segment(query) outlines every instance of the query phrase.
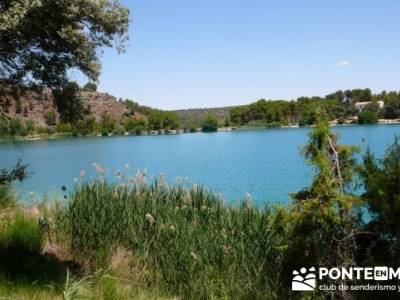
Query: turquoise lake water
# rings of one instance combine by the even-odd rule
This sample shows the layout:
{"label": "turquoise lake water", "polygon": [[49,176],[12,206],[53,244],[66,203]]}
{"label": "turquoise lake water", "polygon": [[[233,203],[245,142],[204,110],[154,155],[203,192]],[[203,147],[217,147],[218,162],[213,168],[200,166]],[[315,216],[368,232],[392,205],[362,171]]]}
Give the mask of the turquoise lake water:
{"label": "turquoise lake water", "polygon": [[[0,168],[10,167],[20,158],[27,163],[32,174],[28,180],[17,187],[21,196],[28,201],[48,193],[61,193],[61,188],[64,184],[69,192],[74,185],[74,178],[79,178],[80,170],[85,170],[87,179],[97,177],[92,164],[97,163],[110,170],[112,174],[118,169],[123,170],[127,162],[134,174],[136,169],[146,169],[150,177],[165,174],[168,182],[173,183],[179,178],[183,179],[188,178],[190,182],[204,185],[216,192],[220,192],[229,203],[246,198],[246,192],[251,194],[255,203],[274,202],[289,202],[289,193],[296,192],[310,183],[313,171],[305,164],[300,152],[301,147],[307,143],[308,128],[292,128],[290,129],[276,129],[222,133],[203,133],[162,136],[83,138],[56,140],[47,140],[0,144]],[[400,125],[371,125],[369,126],[344,126],[332,127],[333,131],[339,133],[341,143],[358,145],[365,149],[364,138],[374,153],[381,158],[387,145],[391,143],[395,134],[400,134]]]}

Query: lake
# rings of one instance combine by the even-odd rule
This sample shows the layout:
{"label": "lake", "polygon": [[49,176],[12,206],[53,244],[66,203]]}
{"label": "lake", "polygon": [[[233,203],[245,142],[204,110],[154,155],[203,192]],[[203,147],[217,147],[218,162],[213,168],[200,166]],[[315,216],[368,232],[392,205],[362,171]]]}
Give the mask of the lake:
{"label": "lake", "polygon": [[[125,165],[129,163],[132,174],[137,169],[146,169],[149,177],[164,174],[169,183],[174,183],[178,178],[206,186],[216,192],[220,192],[228,202],[235,202],[245,198],[247,193],[251,194],[255,203],[274,202],[289,203],[289,193],[296,192],[310,183],[312,176],[312,169],[306,165],[300,153],[301,147],[307,143],[309,128],[292,128],[216,133],[203,133],[160,136],[138,136],[78,138],[73,139],[29,141],[0,144],[0,168],[12,167],[20,157],[27,163],[32,174],[28,180],[17,186],[21,197],[27,201],[35,199],[46,194],[61,194],[61,188],[64,184],[70,192],[74,184],[74,178],[78,178],[81,170],[85,170],[87,180],[99,177],[94,171],[92,164],[97,163],[108,169],[112,175],[117,170],[124,170]],[[370,148],[378,157],[382,157],[387,145],[391,143],[395,134],[400,134],[400,125],[371,125],[367,126],[342,126],[332,127],[333,132],[339,133],[341,143],[358,145],[365,149],[362,139],[366,140]]]}

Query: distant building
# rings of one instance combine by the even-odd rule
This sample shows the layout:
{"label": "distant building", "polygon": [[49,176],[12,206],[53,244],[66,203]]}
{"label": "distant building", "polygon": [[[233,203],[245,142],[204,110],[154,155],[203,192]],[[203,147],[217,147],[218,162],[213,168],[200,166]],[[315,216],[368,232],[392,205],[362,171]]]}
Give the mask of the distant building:
{"label": "distant building", "polygon": [[[356,109],[360,112],[364,110],[367,105],[373,103],[369,101],[367,102],[359,102],[355,103],[355,105]],[[384,106],[384,101],[379,101],[375,102],[377,103],[380,109],[382,109]]]}

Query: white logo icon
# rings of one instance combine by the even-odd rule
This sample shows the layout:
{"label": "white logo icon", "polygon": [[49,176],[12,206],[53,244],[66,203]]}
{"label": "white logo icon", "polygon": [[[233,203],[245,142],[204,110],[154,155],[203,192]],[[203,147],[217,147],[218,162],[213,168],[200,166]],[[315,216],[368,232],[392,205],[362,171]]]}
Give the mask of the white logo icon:
{"label": "white logo icon", "polygon": [[379,281],[383,281],[388,280],[388,273],[389,275],[388,267],[375,267],[374,270],[374,280]]}
{"label": "white logo icon", "polygon": [[312,267],[307,271],[308,270],[304,267],[300,269],[300,274],[297,270],[293,271],[293,275],[294,275],[292,282],[292,290],[295,291],[312,291],[315,289],[316,285],[316,280],[315,269],[316,268]]}

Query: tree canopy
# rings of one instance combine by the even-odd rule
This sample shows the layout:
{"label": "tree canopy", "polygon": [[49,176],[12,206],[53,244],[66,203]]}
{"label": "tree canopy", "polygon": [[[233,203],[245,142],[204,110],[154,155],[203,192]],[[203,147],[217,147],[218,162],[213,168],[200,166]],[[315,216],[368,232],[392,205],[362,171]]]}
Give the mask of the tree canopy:
{"label": "tree canopy", "polygon": [[208,113],[204,118],[201,125],[203,133],[204,132],[213,132],[217,131],[218,127],[218,121],[214,115],[210,113]]}
{"label": "tree canopy", "polygon": [[[343,123],[345,119],[352,120],[357,115],[359,119],[359,123],[364,124],[378,123],[378,118],[387,119],[395,119],[400,118],[400,93],[396,92],[383,92],[376,94],[372,94],[370,89],[366,89],[340,90],[322,97],[300,97],[295,101],[276,100],[276,101],[262,99],[249,105],[245,105],[232,108],[229,113],[231,122],[236,125],[267,125],[272,123],[276,123],[286,125],[298,123],[301,126],[312,125],[316,124],[318,115],[317,111],[323,111],[327,116],[328,120],[338,120],[338,123]],[[355,105],[358,102],[372,102],[366,105],[361,114]],[[382,109],[377,101],[384,101],[384,106]]]}
{"label": "tree canopy", "polygon": [[23,85],[41,85],[53,88],[62,86],[68,82],[68,70],[73,69],[79,70],[91,80],[97,81],[100,71],[99,48],[116,46],[118,51],[123,51],[125,43],[128,38],[129,11],[121,6],[118,1],[94,0],[2,0],[0,4],[0,83],[16,86]]}

